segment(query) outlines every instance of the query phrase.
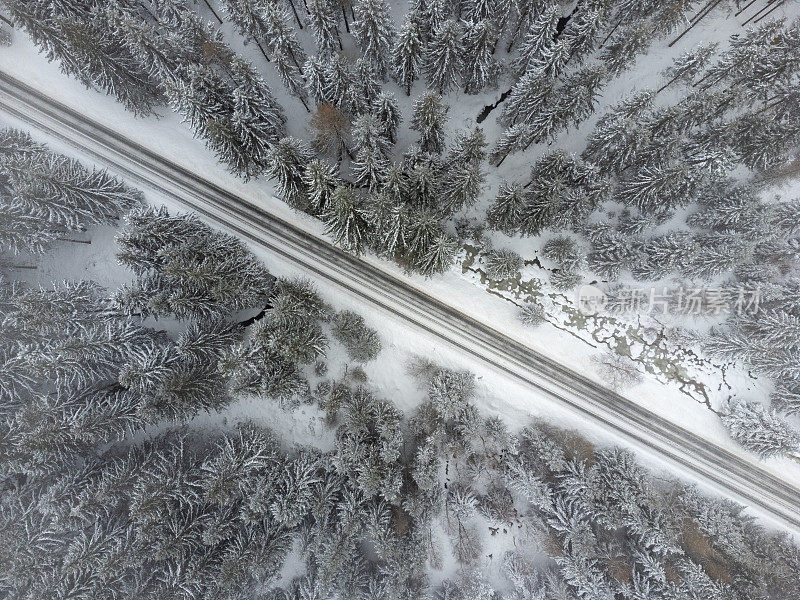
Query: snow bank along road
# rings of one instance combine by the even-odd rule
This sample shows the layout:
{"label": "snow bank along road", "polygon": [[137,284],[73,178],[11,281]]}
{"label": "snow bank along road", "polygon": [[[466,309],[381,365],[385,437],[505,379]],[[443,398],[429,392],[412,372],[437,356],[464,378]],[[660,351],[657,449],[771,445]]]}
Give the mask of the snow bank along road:
{"label": "snow bank along road", "polygon": [[753,507],[757,511],[800,534],[800,490],[762,468],[757,459],[735,454],[683,429],[484,324],[372,265],[359,259],[232,194],[67,107],[7,75],[0,72],[0,111],[64,142],[129,180],[164,194],[185,207],[238,233],[244,238],[296,264],[301,269],[329,281],[353,295],[480,360],[489,367],[566,406],[570,410],[678,468],[688,474]]}

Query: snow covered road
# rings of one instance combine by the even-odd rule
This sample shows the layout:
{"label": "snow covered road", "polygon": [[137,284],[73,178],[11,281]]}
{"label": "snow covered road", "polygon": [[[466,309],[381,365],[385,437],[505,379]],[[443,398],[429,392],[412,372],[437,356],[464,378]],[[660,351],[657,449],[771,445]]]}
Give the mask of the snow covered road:
{"label": "snow covered road", "polygon": [[0,72],[0,111],[68,144],[129,181],[172,198],[181,205],[293,263],[310,275],[325,279],[390,316],[419,329],[543,395],[665,461],[678,470],[700,480],[800,533],[800,490],[761,467],[757,458],[731,452],[700,436],[690,433],[538,352],[394,276],[331,245],[237,195],[205,180],[201,175],[189,171],[8,76]]}

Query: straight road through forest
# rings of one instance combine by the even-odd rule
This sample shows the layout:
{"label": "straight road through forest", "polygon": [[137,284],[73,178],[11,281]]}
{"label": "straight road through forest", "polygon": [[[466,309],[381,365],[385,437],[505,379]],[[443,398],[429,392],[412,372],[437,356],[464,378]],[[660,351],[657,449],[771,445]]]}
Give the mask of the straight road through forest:
{"label": "straight road through forest", "polygon": [[685,473],[690,474],[800,534],[800,490],[763,468],[755,457],[740,456],[682,428],[568,368],[383,270],[346,252],[222,188],[185,169],[4,73],[0,73],[0,111],[60,140],[130,181],[160,192],[190,210],[233,231],[253,243],[293,263],[306,272],[329,281],[350,294],[431,335],[538,393],[556,401],[580,416],[660,458]]}

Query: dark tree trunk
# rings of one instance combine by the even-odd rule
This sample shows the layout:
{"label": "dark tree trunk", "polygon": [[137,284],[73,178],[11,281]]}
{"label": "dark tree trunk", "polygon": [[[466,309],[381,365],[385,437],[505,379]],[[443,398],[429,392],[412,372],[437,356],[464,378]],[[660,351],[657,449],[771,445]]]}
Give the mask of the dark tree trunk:
{"label": "dark tree trunk", "polygon": [[668,44],[668,47],[672,47],[676,43],[687,33],[695,26],[702,21],[702,19],[710,13],[721,1],[722,0],[712,0],[712,2],[708,4],[704,8],[701,12],[702,14],[698,13],[696,20],[676,38]]}
{"label": "dark tree trunk", "polygon": [[223,22],[222,18],[221,18],[211,4],[209,0],[204,0],[205,3],[219,23],[222,24]]}

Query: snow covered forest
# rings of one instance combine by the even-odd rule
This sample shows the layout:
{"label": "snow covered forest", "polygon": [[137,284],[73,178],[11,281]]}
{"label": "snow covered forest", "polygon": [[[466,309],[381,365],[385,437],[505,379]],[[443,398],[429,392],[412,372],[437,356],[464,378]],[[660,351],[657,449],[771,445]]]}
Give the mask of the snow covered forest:
{"label": "snow covered forest", "polygon": [[[117,177],[53,151],[23,131],[3,129],[0,143],[0,597],[27,599],[156,598],[294,600],[798,600],[800,552],[795,539],[766,527],[733,502],[642,465],[631,451],[546,420],[514,424],[485,410],[473,374],[418,357],[401,368],[420,394],[374,384],[367,365],[390,359],[380,334],[357,311],[335,308],[308,280],[273,275],[244,242],[196,218],[154,204]],[[768,397],[734,395],[714,409],[732,438],[759,457],[800,459],[800,16],[793,0],[0,0],[0,13],[68,75],[111,96],[143,123],[174,111],[227,169],[243,180],[264,180],[290,207],[319,219],[334,243],[355,254],[371,253],[428,278],[452,270],[468,245],[482,250],[488,281],[508,283],[534,260],[548,271],[545,292],[572,295],[585,284],[602,285],[611,309],[623,305],[632,283],[653,289],[704,289],[718,311],[694,319],[674,296],[653,314],[642,315],[720,365],[737,364],[767,384]],[[115,259],[126,283],[107,288],[92,280],[45,281],[36,271],[40,261],[113,230]],[[600,364],[615,384],[634,386],[639,375],[624,356],[613,355]],[[300,437],[280,419],[299,421],[304,410],[318,416],[322,429]],[[548,318],[543,304],[531,301],[521,311],[521,325],[537,326]],[[244,398],[257,400],[267,422],[242,418],[235,408]],[[685,44],[703,23],[722,22],[702,44]],[[641,87],[636,80],[652,64],[661,64],[657,85]],[[758,292],[757,310],[720,310]]]}
{"label": "snow covered forest", "polygon": [[[710,496],[688,483],[648,472],[628,450],[594,443],[577,432],[542,421],[510,427],[502,418],[486,415],[475,402],[476,378],[418,357],[406,366],[422,398],[405,414],[371,385],[362,366],[384,353],[380,335],[355,312],[332,308],[308,281],[275,276],[238,240],[192,217],[145,205],[141,194],[116,178],[49,150],[22,131],[0,131],[0,176],[3,220],[31,227],[3,228],[4,277],[0,283],[0,412],[0,596],[19,599],[160,598],[419,600],[425,598],[459,600],[666,599],[672,600],[793,599],[799,594],[800,549],[787,534],[767,530],[731,501]],[[89,280],[34,285],[37,259],[87,241],[104,226],[116,231],[116,260],[129,272],[128,283],[110,291]],[[235,419],[229,408],[242,396],[256,396],[267,410],[296,414],[302,406],[318,411],[329,434],[301,441],[255,422]],[[335,340],[343,349],[349,368],[331,373],[328,352]],[[213,416],[204,426],[197,413]]]}
{"label": "snow covered forest", "polygon": [[[94,0],[90,1],[1,0],[7,15],[66,73],[114,96],[137,117],[153,117],[170,105],[234,174],[273,181],[275,192],[291,206],[321,219],[334,242],[355,253],[372,252],[428,277],[448,270],[467,242],[485,250],[490,281],[513,279],[527,260],[548,266],[548,290],[572,294],[584,283],[603,282],[612,304],[635,282],[657,289],[697,289],[715,312],[698,320],[684,314],[680,297],[664,304],[672,314],[654,322],[712,360],[743,365],[763,381],[771,400],[737,397],[715,409],[725,415],[746,414],[784,432],[800,411],[800,311],[797,272],[798,193],[784,197],[779,187],[797,178],[800,137],[800,22],[780,15],[797,13],[793,1],[768,0],[765,4],[728,0],[579,0],[438,0],[389,3],[385,0]],[[652,89],[629,85],[652,58],[651,47],[664,51],[681,48]],[[682,48],[693,31],[715,17],[722,20],[712,40]],[[740,301],[744,293],[759,295],[758,311],[719,311]],[[773,452],[732,425],[746,446],[767,455]],[[521,316],[530,323],[545,319],[543,308],[532,303]],[[467,116],[459,105],[486,107]]]}

